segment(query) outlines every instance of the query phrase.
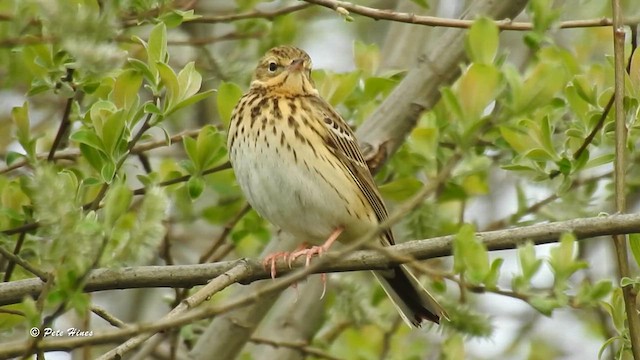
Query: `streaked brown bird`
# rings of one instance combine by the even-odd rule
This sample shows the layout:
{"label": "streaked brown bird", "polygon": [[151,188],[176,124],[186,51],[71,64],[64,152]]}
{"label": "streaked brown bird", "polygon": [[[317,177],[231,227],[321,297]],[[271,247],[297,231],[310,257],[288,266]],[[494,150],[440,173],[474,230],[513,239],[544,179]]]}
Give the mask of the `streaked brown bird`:
{"label": "streaked brown bird", "polygon": [[[315,246],[289,254],[284,258],[319,255],[326,251],[336,239],[342,242],[352,241],[370,232],[388,217],[388,213],[358,146],[354,133],[341,117],[318,93],[311,78],[311,58],[302,49],[289,46],[280,46],[269,50],[259,62],[248,92],[241,97],[232,114],[227,143],[231,161],[238,183],[252,207],[263,217],[283,230]],[[445,311],[409,271],[405,266],[398,266],[391,269],[373,272],[407,323],[418,328],[425,319],[439,324],[440,319],[447,316]],[[388,246],[395,243],[391,230],[385,230],[380,239],[381,245]],[[274,263],[277,255],[265,260]]]}

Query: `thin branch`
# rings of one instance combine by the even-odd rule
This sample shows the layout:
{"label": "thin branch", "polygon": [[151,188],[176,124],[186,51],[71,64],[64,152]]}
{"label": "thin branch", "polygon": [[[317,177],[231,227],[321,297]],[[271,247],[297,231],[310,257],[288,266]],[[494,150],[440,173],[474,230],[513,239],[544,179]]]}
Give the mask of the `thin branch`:
{"label": "thin branch", "polygon": [[[70,121],[69,117],[70,117],[72,106],[75,99],[75,95],[68,97],[65,107],[61,121],[56,135],[50,150],[47,160],[51,163],[54,159],[55,153],[65,137],[68,132]],[[65,78],[61,81],[71,84],[73,78],[74,68],[68,68]]]}
{"label": "thin branch", "polygon": [[[164,181],[157,184],[157,186],[164,187],[188,181],[193,175],[188,174],[183,176]],[[231,164],[228,161],[223,164],[214,167],[206,170],[202,171],[201,176],[207,175],[231,168]],[[146,188],[142,187],[134,190],[132,195],[142,195],[146,193]]]}
{"label": "thin branch", "polygon": [[[169,139],[162,139],[149,141],[135,146],[131,152],[133,154],[139,154],[146,151],[182,142],[184,137],[193,137],[197,136],[201,129],[193,129],[189,130],[186,130],[170,137]],[[71,150],[59,151],[55,154],[54,159],[73,159],[78,157],[81,155],[79,149],[69,149]],[[27,165],[28,161],[25,159],[15,162],[10,166],[0,169],[0,174],[7,173]],[[44,159],[48,157],[48,153],[40,153],[36,155],[36,159]]]}
{"label": "thin branch", "polygon": [[276,348],[281,347],[293,349],[301,353],[304,357],[308,356],[312,356],[316,358],[331,360],[342,360],[319,349],[310,346],[306,343],[302,341],[297,342],[285,341],[278,341],[254,336],[248,340],[254,343],[259,344],[269,345]]}
{"label": "thin branch", "polygon": [[[153,115],[150,112],[146,117],[140,128],[134,136],[127,145],[127,154],[121,157],[115,165],[115,174],[119,171],[124,164],[128,157],[132,152],[135,145],[140,139],[146,131],[150,129],[151,127],[150,123]],[[83,206],[83,210],[96,210],[100,207],[100,203],[106,194],[109,187],[109,183],[104,183],[95,197],[93,201]]]}
{"label": "thin branch", "polygon": [[[623,24],[623,18],[620,0],[612,0],[614,25],[613,30],[615,77],[615,120],[616,124],[615,133],[614,183],[615,201],[615,206],[618,213],[626,213],[626,161],[627,137],[626,114],[624,104],[625,78],[626,74],[624,49],[626,36]],[[640,321],[636,305],[636,297],[633,292],[633,285],[622,286],[632,352],[635,359],[640,359]],[[631,273],[628,259],[627,238],[624,234],[614,234],[613,241],[615,246],[618,266],[619,277],[630,277]]]}
{"label": "thin branch", "polygon": [[[517,228],[477,233],[489,250],[497,250],[512,249],[528,241],[538,244],[555,243],[563,233],[573,232],[578,240],[608,235],[636,233],[640,231],[640,214],[619,214],[608,216],[585,218],[527,226]],[[115,269],[106,268],[93,270],[87,279],[84,291],[89,292],[120,289],[163,287],[187,288],[205,284],[211,279],[224,273],[237,264],[237,261],[225,261],[216,263],[189,265],[165,266],[146,266]],[[364,250],[356,251],[338,259],[334,259],[334,252],[325,253],[322,258],[328,258],[332,261],[315,270],[314,273],[322,273],[384,269],[401,262],[402,258],[422,260],[451,255],[454,235],[411,241],[389,247],[387,252],[399,256],[391,258],[377,250]],[[42,280],[32,278],[0,284],[0,306],[16,303],[26,296],[37,296],[42,288]],[[238,282],[245,284],[258,280],[270,278],[270,272],[264,269],[260,259],[247,260],[247,265],[251,270]],[[304,266],[304,259],[300,258],[293,262],[291,268],[283,262],[278,262],[276,268],[277,274],[285,274]]]}
{"label": "thin branch", "polygon": [[[336,259],[331,252],[316,260],[308,267],[304,267],[304,259],[295,262],[294,266],[302,268],[285,277],[271,282],[260,291],[224,305],[206,304],[173,318],[165,318],[150,324],[137,324],[123,329],[95,332],[93,337],[56,339],[48,338],[38,344],[40,350],[69,349],[90,344],[103,344],[129,338],[139,334],[159,331],[177,327],[251,304],[267,294],[284,289],[294,282],[299,281],[310,273],[370,269],[381,269],[395,264],[377,251],[357,251]],[[491,250],[512,248],[526,241],[531,241],[537,244],[555,242],[564,232],[572,232],[580,239],[598,236],[625,233],[640,232],[640,214],[627,214],[602,217],[579,219],[546,224],[540,224],[521,228],[482,233],[477,234]],[[417,259],[441,256],[450,254],[454,235],[426,240],[416,241],[392,247],[393,251],[402,256],[410,256]],[[24,350],[28,348],[28,341],[18,341],[0,345],[0,357],[8,357],[24,354]],[[245,261],[247,274],[254,275],[254,270],[260,272],[262,277],[270,276],[258,262]],[[0,297],[4,294],[6,284],[0,284]],[[227,269],[238,265],[237,261],[227,265]],[[283,272],[288,271],[285,264],[280,264]],[[156,279],[163,276],[154,271]],[[209,266],[213,264],[196,265],[196,267]],[[367,241],[372,238],[368,236],[361,239]],[[173,272],[168,276],[173,277],[177,274]],[[346,246],[347,251],[352,246]],[[154,267],[159,270],[164,267]]]}
{"label": "thin branch", "polygon": [[113,315],[108,312],[107,310],[101,307],[96,305],[92,305],[91,307],[91,311],[98,316],[113,326],[119,328],[123,328],[127,326],[127,324]]}
{"label": "thin branch", "polygon": [[[26,237],[26,232],[23,232],[19,234],[19,235],[14,247],[13,254],[17,257],[18,257],[25,239]],[[7,265],[5,272],[3,281],[6,282],[10,281],[12,275],[15,268],[16,262],[11,259],[9,259],[9,263]]]}
{"label": "thin branch", "polygon": [[300,4],[282,8],[274,11],[268,12],[257,10],[238,14],[220,15],[203,15],[195,19],[187,21],[189,23],[205,23],[209,24],[216,23],[223,23],[249,19],[259,19],[257,18],[272,20],[277,17],[306,9],[312,5],[302,3],[304,4]]}
{"label": "thin branch", "polygon": [[[246,275],[251,270],[243,264],[245,263],[236,261],[236,265],[232,267],[226,272],[217,277],[212,280],[205,286],[192,295],[185,299],[175,308],[162,318],[164,319],[170,319],[182,314],[199,305],[216,293],[238,281],[238,279]],[[154,333],[150,332],[141,334],[129,340],[101,356],[98,360],[115,359],[121,359],[123,354],[138,346],[151,337]]]}
{"label": "thin branch", "polygon": [[230,233],[239,221],[248,213],[251,208],[250,204],[245,204],[239,212],[231,219],[224,225],[224,228],[220,235],[214,240],[213,239],[212,244],[206,252],[199,258],[199,263],[203,263],[208,261],[213,254],[220,246]]}
{"label": "thin branch", "polygon": [[[410,13],[397,12],[390,10],[373,8],[342,1],[328,0],[304,0],[305,2],[314,4],[334,10],[344,16],[352,13],[371,18],[375,20],[385,20],[420,25],[424,25],[436,27],[464,28],[468,28],[473,24],[474,20],[455,19],[421,15],[417,15]],[[560,22],[554,26],[563,29],[612,26],[613,22],[611,19],[602,17],[597,19],[573,20]],[[502,30],[528,31],[534,28],[533,24],[529,22],[515,22],[510,19],[505,19],[501,20],[496,20],[495,24]],[[639,19],[627,19],[626,24],[632,24],[638,23]]]}
{"label": "thin branch", "polygon": [[41,281],[46,282],[48,278],[47,274],[39,269],[33,266],[26,261],[21,258],[17,255],[10,252],[0,246],[0,255],[1,255],[8,259],[12,262],[19,265],[29,272],[37,276]]}

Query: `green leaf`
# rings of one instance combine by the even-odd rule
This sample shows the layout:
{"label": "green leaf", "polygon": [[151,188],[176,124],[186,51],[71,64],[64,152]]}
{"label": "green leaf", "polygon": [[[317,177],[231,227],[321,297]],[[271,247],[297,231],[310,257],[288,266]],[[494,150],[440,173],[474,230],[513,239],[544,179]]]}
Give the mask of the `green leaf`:
{"label": "green leaf", "polygon": [[529,304],[533,306],[537,310],[544,315],[551,316],[553,310],[559,307],[559,304],[557,300],[553,298],[549,298],[544,296],[534,296],[529,300]]}
{"label": "green leaf", "polygon": [[138,92],[142,83],[143,77],[141,73],[131,68],[120,73],[115,80],[111,94],[111,99],[117,107],[126,109],[131,107],[138,102]]}
{"label": "green leaf", "polygon": [[101,139],[96,135],[95,131],[87,129],[80,129],[70,135],[70,140],[83,144],[101,152],[106,153],[105,147]]}
{"label": "green leaf", "polygon": [[542,264],[542,260],[537,258],[535,252],[535,248],[532,242],[527,242],[525,245],[518,247],[518,257],[523,276],[528,282],[538,272]]}
{"label": "green leaf", "polygon": [[10,166],[11,165],[17,161],[25,158],[25,155],[17,152],[12,151],[8,151],[5,160],[6,164]]}
{"label": "green leaf", "polygon": [[367,45],[359,41],[355,41],[354,46],[354,60],[356,68],[360,69],[366,74],[370,75],[375,74],[379,66],[380,62],[380,57],[379,50],[376,44]]}
{"label": "green leaf", "polygon": [[209,125],[202,128],[197,137],[197,160],[199,168],[203,170],[212,166],[215,162],[219,160],[224,152],[225,137],[214,127]]}
{"label": "green leaf", "polygon": [[167,40],[166,27],[164,23],[158,23],[151,31],[149,37],[149,41],[147,45],[147,50],[148,62],[149,66],[153,68],[157,63],[163,63],[168,60],[167,49]]}
{"label": "green leaf", "polygon": [[481,17],[474,22],[468,32],[465,43],[465,48],[468,56],[473,62],[481,64],[492,64],[497,54],[499,39],[499,31],[497,26],[493,20],[485,17]]}
{"label": "green leaf", "polygon": [[158,62],[156,66],[162,82],[167,90],[167,92],[163,109],[165,113],[169,112],[173,105],[180,100],[180,87],[177,76],[171,67],[164,63]]}
{"label": "green leaf", "polygon": [[566,280],[578,270],[587,267],[587,265],[584,261],[576,260],[575,257],[575,236],[569,233],[565,233],[561,237],[559,245],[551,249],[549,263],[555,275],[555,281],[554,288],[558,291],[563,291],[566,283]]}
{"label": "green leaf", "polygon": [[465,115],[462,119],[472,121],[480,118],[487,107],[494,100],[499,90],[501,79],[501,73],[492,65],[477,64],[475,63],[468,68],[459,81],[459,101]]}
{"label": "green leaf", "polygon": [[491,268],[484,281],[485,286],[489,289],[495,289],[497,285],[498,279],[499,281],[500,271],[501,267],[504,261],[505,260],[501,258],[499,258],[494,260],[491,264]]}
{"label": "green leaf", "polygon": [[149,65],[141,61],[136,59],[131,58],[127,60],[129,64],[132,68],[136,70],[143,75],[143,76],[149,83],[154,84],[155,84],[156,80],[156,78],[154,74],[150,68]]}
{"label": "green leaf", "polygon": [[97,171],[101,171],[104,163],[108,161],[103,151],[95,148],[84,143],[80,143],[79,148],[83,158],[86,159],[89,164]]}
{"label": "green leaf", "polygon": [[192,200],[197,199],[202,193],[204,189],[204,184],[205,186],[204,180],[199,176],[193,176],[188,180],[187,185],[187,187],[189,196]]}
{"label": "green leaf", "polygon": [[387,94],[399,83],[395,80],[381,77],[369,77],[364,80],[364,94],[365,99],[373,100],[380,94],[383,96]]}
{"label": "green leaf", "polygon": [[126,118],[123,110],[114,113],[105,120],[102,135],[102,140],[107,154],[117,157],[122,154],[117,154],[118,145],[122,143],[125,139],[123,139]]}
{"label": "green leaf", "polygon": [[218,86],[217,99],[217,105],[220,118],[223,124],[228,127],[231,117],[232,112],[242,95],[242,91],[239,86],[234,83],[227,82],[223,82]]}
{"label": "green leaf", "polygon": [[499,129],[500,133],[505,141],[518,153],[525,153],[537,146],[536,142],[532,138],[530,135],[518,130],[505,126],[500,126]]}
{"label": "green leaf", "polygon": [[201,86],[202,77],[199,73],[195,68],[195,62],[190,62],[178,73],[178,82],[180,90],[180,95],[179,100],[183,100],[187,98],[192,96],[198,92]]}
{"label": "green leaf", "polygon": [[216,91],[214,90],[208,90],[189,97],[179,102],[172,107],[170,111],[166,114],[167,116],[183,108],[187,107],[196,103],[208,97]]}
{"label": "green leaf", "polygon": [[197,160],[198,158],[198,147],[196,139],[189,137],[183,137],[183,143],[184,149],[192,163],[194,164],[196,173],[204,170],[198,166],[199,164]]}
{"label": "green leaf", "polygon": [[191,20],[200,18],[202,16],[194,14],[194,10],[184,11],[173,9],[165,13],[160,16],[160,20],[165,23],[167,27],[171,28],[175,28],[183,23]]}
{"label": "green leaf", "polygon": [[22,107],[14,107],[11,113],[12,119],[17,128],[16,135],[18,141],[25,151],[28,158],[34,159],[36,155],[36,140],[31,138],[29,115],[29,107],[27,102],[24,102]]}
{"label": "green leaf", "polygon": [[484,245],[475,235],[475,230],[472,225],[464,224],[455,236],[453,245],[454,265],[454,270],[458,273],[464,273],[471,284],[480,284],[489,276],[490,269],[488,253]]}
{"label": "green leaf", "polygon": [[418,5],[424,9],[426,9],[425,10],[429,8],[429,5],[427,0],[410,0],[414,3]]}
{"label": "green leaf", "polygon": [[392,181],[380,186],[379,189],[383,197],[398,202],[404,201],[414,195],[416,191],[422,187],[422,183],[414,177],[406,177],[408,178],[403,178]]}
{"label": "green leaf", "polygon": [[107,161],[103,163],[102,169],[100,169],[100,174],[102,178],[102,179],[105,183],[110,184],[114,178],[116,170],[115,165],[112,161]]}
{"label": "green leaf", "polygon": [[104,209],[105,219],[105,223],[107,224],[108,228],[114,226],[119,218],[126,213],[130,206],[133,195],[132,191],[124,184],[119,182],[110,188],[105,197]]}
{"label": "green leaf", "polygon": [[360,78],[361,72],[358,70],[353,72],[337,74],[326,72],[324,78],[318,81],[317,88],[322,97],[326,99],[331,105],[335,106],[345,101],[346,98],[351,95],[358,85]]}
{"label": "green leaf", "polygon": [[620,281],[620,286],[623,287],[630,286],[634,286],[638,284],[640,284],[640,278],[632,279],[628,277],[622,277]]}

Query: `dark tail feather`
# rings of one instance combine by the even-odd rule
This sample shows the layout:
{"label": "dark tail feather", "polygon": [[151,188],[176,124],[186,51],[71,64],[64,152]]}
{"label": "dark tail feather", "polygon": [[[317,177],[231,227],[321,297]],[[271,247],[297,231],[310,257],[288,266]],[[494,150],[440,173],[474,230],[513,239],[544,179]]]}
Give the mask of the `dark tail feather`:
{"label": "dark tail feather", "polygon": [[403,265],[387,270],[379,270],[373,271],[374,275],[381,284],[383,288],[398,310],[402,318],[411,326],[419,328],[423,320],[431,321],[435,323],[439,323],[441,318],[448,319],[448,315],[442,307],[427,291],[419,282],[415,276]]}

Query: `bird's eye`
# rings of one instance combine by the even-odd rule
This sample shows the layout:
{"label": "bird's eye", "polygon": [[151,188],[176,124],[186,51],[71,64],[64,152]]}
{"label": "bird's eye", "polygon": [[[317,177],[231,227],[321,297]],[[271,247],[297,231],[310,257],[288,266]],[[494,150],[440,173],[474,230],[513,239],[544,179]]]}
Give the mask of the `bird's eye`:
{"label": "bird's eye", "polygon": [[276,71],[278,67],[277,63],[273,61],[271,61],[270,63],[269,61],[268,68],[269,72],[273,72],[272,73]]}

